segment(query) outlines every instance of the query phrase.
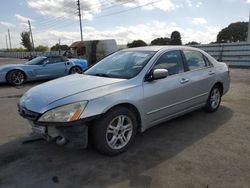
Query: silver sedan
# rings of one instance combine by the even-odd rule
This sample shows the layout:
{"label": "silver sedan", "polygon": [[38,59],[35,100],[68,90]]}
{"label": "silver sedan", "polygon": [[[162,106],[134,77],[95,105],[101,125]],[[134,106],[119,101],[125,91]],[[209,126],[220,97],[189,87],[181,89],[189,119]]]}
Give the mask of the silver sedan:
{"label": "silver sedan", "polygon": [[18,108],[20,115],[29,120],[34,132],[39,134],[48,141],[54,141],[60,145],[65,145],[69,147],[86,148],[90,136],[97,150],[105,154],[112,155],[118,154],[124,151],[132,144],[135,139],[137,131],[142,132],[151,127],[168,120],[203,107],[208,112],[215,112],[219,107],[221,101],[221,97],[228,91],[230,82],[229,69],[225,63],[218,62],[208,54],[201,50],[195,48],[180,46],[152,46],[121,50],[105,58],[82,74],[71,75],[42,84],[31,89],[23,95],[18,104]]}

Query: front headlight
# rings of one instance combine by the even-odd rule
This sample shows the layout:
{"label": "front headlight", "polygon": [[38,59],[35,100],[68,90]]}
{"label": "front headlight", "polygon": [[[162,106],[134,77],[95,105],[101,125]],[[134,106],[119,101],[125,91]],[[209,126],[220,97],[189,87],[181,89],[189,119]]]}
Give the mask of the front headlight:
{"label": "front headlight", "polygon": [[84,102],[78,102],[62,106],[59,107],[48,111],[43,114],[39,119],[38,121],[41,122],[68,122],[78,120],[78,119],[86,107],[87,101],[82,101]]}

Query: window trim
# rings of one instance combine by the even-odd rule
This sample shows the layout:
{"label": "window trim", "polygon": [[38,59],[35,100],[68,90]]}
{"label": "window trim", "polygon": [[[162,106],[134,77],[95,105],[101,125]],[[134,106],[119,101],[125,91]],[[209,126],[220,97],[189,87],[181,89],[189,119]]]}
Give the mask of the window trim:
{"label": "window trim", "polygon": [[178,74],[169,75],[166,77],[169,77],[181,74],[186,72],[185,69],[185,67],[182,54],[182,50],[178,49],[174,50],[170,50],[162,52],[156,59],[152,65],[151,66],[146,73],[144,77],[144,81],[146,81],[149,74],[152,74],[153,68],[157,62],[161,57],[163,55],[166,53],[175,51],[179,51],[180,52],[183,68],[183,72],[179,72]]}
{"label": "window trim", "polygon": [[[207,57],[203,54],[202,54],[205,61],[207,67],[214,67],[214,66],[211,62],[208,57]],[[208,61],[208,65],[207,63]]]}
{"label": "window trim", "polygon": [[[206,56],[201,52],[197,50],[189,49],[185,50],[181,50],[185,59],[185,63],[187,67],[187,72],[190,71],[195,71],[205,69],[212,67],[213,67],[213,64],[209,61],[211,64],[212,65],[208,66],[206,61],[205,58]],[[197,52],[201,54],[204,61],[205,62],[205,66],[203,67],[198,68],[193,70],[190,70],[189,65],[188,65],[186,57],[184,51],[190,51]]]}

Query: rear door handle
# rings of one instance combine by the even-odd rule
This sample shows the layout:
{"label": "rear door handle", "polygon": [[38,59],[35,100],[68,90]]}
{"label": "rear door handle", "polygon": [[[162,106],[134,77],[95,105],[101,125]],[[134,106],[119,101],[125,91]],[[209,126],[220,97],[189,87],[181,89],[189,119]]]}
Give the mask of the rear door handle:
{"label": "rear door handle", "polygon": [[208,74],[211,75],[215,74],[215,72],[211,70],[210,70]]}
{"label": "rear door handle", "polygon": [[183,78],[182,78],[180,82],[182,84],[189,82],[189,79]]}

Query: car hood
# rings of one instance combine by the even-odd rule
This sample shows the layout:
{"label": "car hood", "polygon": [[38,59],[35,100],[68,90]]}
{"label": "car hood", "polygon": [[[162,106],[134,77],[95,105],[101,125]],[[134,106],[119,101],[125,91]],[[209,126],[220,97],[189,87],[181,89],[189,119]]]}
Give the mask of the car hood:
{"label": "car hood", "polygon": [[26,92],[20,100],[20,105],[32,111],[39,112],[43,107],[43,109],[47,106],[54,102],[74,95],[93,90],[101,88],[123,81],[124,79],[107,78],[103,77],[94,76],[78,74],[73,74],[75,75],[66,76],[62,78],[56,79],[37,86],[33,88]]}

